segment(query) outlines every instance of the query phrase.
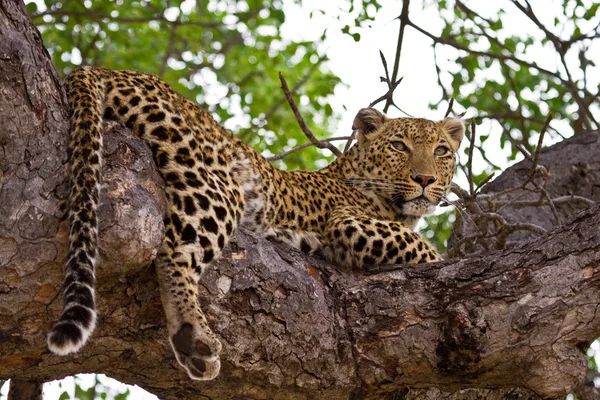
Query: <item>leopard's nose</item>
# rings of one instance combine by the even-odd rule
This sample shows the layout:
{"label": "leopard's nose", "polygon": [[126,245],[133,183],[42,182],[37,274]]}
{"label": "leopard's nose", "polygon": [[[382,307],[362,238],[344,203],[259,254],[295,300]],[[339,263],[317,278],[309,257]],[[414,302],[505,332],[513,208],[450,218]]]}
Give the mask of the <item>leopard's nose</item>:
{"label": "leopard's nose", "polygon": [[433,183],[438,179],[433,176],[427,175],[418,175],[414,176],[410,176],[412,180],[418,183],[424,188],[429,185]]}

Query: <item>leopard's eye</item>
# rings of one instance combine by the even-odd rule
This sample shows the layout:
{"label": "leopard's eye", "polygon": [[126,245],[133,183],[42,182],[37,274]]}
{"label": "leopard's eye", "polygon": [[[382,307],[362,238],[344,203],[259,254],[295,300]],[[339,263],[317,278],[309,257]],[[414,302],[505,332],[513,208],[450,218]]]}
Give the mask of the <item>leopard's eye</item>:
{"label": "leopard's eye", "polygon": [[396,151],[402,152],[406,152],[409,150],[405,143],[401,141],[392,141],[391,143],[393,147]]}
{"label": "leopard's eye", "polygon": [[450,150],[445,146],[440,146],[436,148],[434,152],[435,155],[441,157],[448,155],[450,152]]}

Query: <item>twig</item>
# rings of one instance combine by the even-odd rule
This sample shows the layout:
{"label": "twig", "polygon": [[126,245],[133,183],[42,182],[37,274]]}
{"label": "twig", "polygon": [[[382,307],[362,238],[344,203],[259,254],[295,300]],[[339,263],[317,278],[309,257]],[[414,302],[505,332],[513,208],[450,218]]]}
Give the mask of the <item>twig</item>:
{"label": "twig", "polygon": [[532,182],[536,188],[540,191],[541,195],[540,198],[542,199],[544,197],[548,200],[548,204],[552,212],[555,219],[557,225],[561,225],[562,221],[555,206],[555,205],[545,187],[547,182],[548,175],[546,173],[545,178],[544,184],[545,185],[541,186],[534,182]]}
{"label": "twig", "polygon": [[[532,201],[522,200],[524,201],[514,201],[514,199],[505,202],[503,201],[494,201],[494,206],[499,206],[498,211],[505,207],[509,205],[515,208],[532,207],[537,207],[542,206],[546,203],[542,201],[545,197],[544,195],[540,200]],[[570,204],[578,202],[590,206],[594,205],[596,203],[594,201],[584,197],[572,195],[567,195],[556,198],[549,200],[555,205],[559,205]],[[487,195],[480,195],[482,198]]]}
{"label": "twig", "polygon": [[[310,143],[306,143],[289,150],[277,155],[272,157],[266,158],[266,160],[270,161],[274,161],[279,160],[287,156],[288,155],[314,145],[312,142]],[[329,142],[341,140],[347,140],[351,139],[351,136],[346,136],[342,137],[338,137],[325,139],[321,140],[324,142]]]}
{"label": "twig", "polygon": [[396,106],[393,101],[393,94],[398,85],[400,84],[403,78],[393,82],[390,78],[388,73],[387,62],[383,54],[380,49],[380,55],[386,77],[380,77],[381,82],[385,82],[388,87],[388,91],[383,95],[374,101],[370,103],[369,107],[372,107],[384,100],[386,100],[386,104],[384,107],[384,113],[386,113],[388,108],[390,104]]}
{"label": "twig", "polygon": [[382,52],[380,50],[380,55],[385,71],[385,78],[381,77],[381,81],[386,83],[388,87],[388,91],[383,95],[369,105],[370,108],[382,101],[386,100],[383,110],[384,114],[388,112],[390,106],[394,106],[399,110],[403,112],[393,101],[393,93],[402,80],[402,78],[398,79],[397,78],[405,28],[408,24],[409,18],[408,14],[409,10],[410,0],[403,0],[403,4],[401,13],[399,17],[400,24],[396,50],[394,66],[391,78],[390,78],[385,58]]}
{"label": "twig", "polygon": [[528,150],[521,144],[516,144],[515,147],[521,152],[525,159],[530,160],[528,161],[533,161],[532,155],[528,152]]}
{"label": "twig", "polygon": [[471,129],[470,144],[468,156],[467,167],[469,185],[470,191],[470,195],[473,196],[475,195],[473,178],[472,171],[472,164],[473,152],[475,145],[475,132],[476,126],[475,121],[473,118],[471,121]]}
{"label": "twig", "polygon": [[490,20],[485,18],[471,9],[466,6],[462,1],[458,0],[456,0],[456,6],[461,10],[466,13],[469,17],[469,18],[473,19],[473,16],[475,16],[486,22],[488,26],[493,24],[493,21]]}
{"label": "twig", "polygon": [[486,184],[495,176],[495,172],[493,172],[489,175],[482,181],[476,186],[475,190],[475,194],[477,194],[482,187]]}
{"label": "twig", "polygon": [[[522,120],[526,122],[533,123],[543,126],[545,120],[541,120],[534,118],[526,117],[514,112],[511,111],[507,112],[487,114],[481,114],[474,117],[479,120],[482,119],[504,120],[508,119],[513,120]],[[557,135],[563,139],[567,138],[563,135],[556,129],[552,127],[547,128],[554,133],[553,134]]]}
{"label": "twig", "polygon": [[301,129],[305,135],[316,147],[329,150],[338,157],[342,155],[341,151],[334,146],[330,142],[318,140],[307,126],[299,112],[296,104],[289,89],[286,81],[281,72],[279,72],[279,78],[282,85],[282,89],[291,108]]}
{"label": "twig", "polygon": [[[428,37],[436,44],[438,43],[450,46],[456,49],[465,51],[472,55],[491,59],[495,59],[503,63],[507,61],[511,61],[521,66],[536,70],[547,75],[555,78],[565,86],[571,94],[578,105],[581,115],[586,116],[594,123],[596,127],[600,125],[595,119],[585,104],[584,99],[580,96],[580,92],[584,92],[585,98],[591,98],[597,101],[586,87],[579,88],[570,76],[567,69],[567,78],[563,77],[558,71],[552,71],[542,67],[536,63],[523,60],[511,53],[499,53],[488,51],[481,51],[473,49],[452,39],[451,37],[440,37],[433,34],[424,29],[407,19],[407,24],[422,34]],[[564,55],[559,51],[563,65],[564,63]]]}
{"label": "twig", "polygon": [[[399,17],[400,23],[399,33],[397,43],[394,67],[392,75],[392,81],[396,81],[398,73],[399,67],[399,62],[402,48],[404,32],[407,25],[409,21],[409,14],[410,0],[403,0],[403,4],[401,13]],[[387,112],[389,105],[386,104],[386,107],[384,107],[384,112]]]}
{"label": "twig", "polygon": [[447,110],[444,116],[444,118],[447,118],[452,111],[454,102],[454,97],[451,97]]}
{"label": "twig", "polygon": [[[559,56],[565,72],[567,76],[565,83],[579,107],[580,113],[580,118],[583,127],[591,128],[589,121],[593,122],[598,127],[598,121],[596,120],[586,104],[584,99],[579,96],[579,91],[570,71],[568,63],[566,61],[566,53],[568,48],[564,42],[560,40],[557,36],[544,26],[534,13],[529,1],[525,0],[525,6],[514,0],[511,2],[530,19],[539,29],[543,31],[546,36],[554,46]],[[586,115],[589,120],[586,120]]]}
{"label": "twig", "polygon": [[[291,91],[292,95],[296,94],[299,89],[305,84],[310,77],[323,61],[327,59],[326,57],[320,57],[317,61],[294,86]],[[281,98],[278,102],[271,107],[264,115],[265,116],[261,119],[267,123],[269,119],[284,103],[286,98]],[[250,126],[242,131],[237,135],[240,139],[244,140],[247,135],[253,131],[253,129],[259,125],[255,123]]]}
{"label": "twig", "polygon": [[531,172],[532,178],[537,169],[538,162],[539,158],[539,154],[540,154],[545,133],[550,123],[554,117],[555,111],[551,110],[541,130],[539,135],[538,142],[533,158]]}
{"label": "twig", "polygon": [[450,97],[448,92],[443,84],[441,77],[442,72],[437,59],[437,43],[434,43],[432,47],[433,51],[434,64],[435,66],[437,78],[438,85],[442,90],[442,99],[444,99]]}
{"label": "twig", "polygon": [[385,74],[385,78],[382,77],[381,80],[383,82],[391,82],[389,75],[387,64],[387,62],[381,50],[379,51],[381,60],[383,65]]}
{"label": "twig", "polygon": [[[161,21],[170,23],[171,21],[167,20],[164,15],[156,15],[145,17],[124,17],[107,15],[92,10],[88,10],[84,12],[59,9],[60,10],[50,10],[32,15],[31,19],[39,18],[48,15],[55,17],[66,16],[83,17],[92,20],[98,20],[98,19],[121,23],[147,23],[153,21]],[[194,21],[188,20],[190,21],[182,21],[180,25],[187,25],[196,26],[204,28],[217,28],[223,25],[219,22],[206,22]]]}
{"label": "twig", "polygon": [[344,147],[343,153],[347,152],[350,149],[351,145],[354,140],[356,136],[356,131],[353,131],[348,140],[345,146]]}
{"label": "twig", "polygon": [[[377,99],[370,103],[369,107],[372,107],[384,100],[391,98],[393,96],[393,92],[402,81],[404,77],[402,77],[391,86],[388,86],[388,92],[381,96]],[[384,113],[388,112],[387,111],[384,107]],[[395,104],[391,104],[397,107],[398,108]]]}
{"label": "twig", "polygon": [[162,78],[166,70],[167,64],[169,59],[173,53],[175,44],[176,32],[179,25],[179,18],[171,24],[171,27],[167,47],[162,61],[159,69],[158,76]]}
{"label": "twig", "polygon": [[[557,207],[561,205],[580,205],[589,206],[596,203],[592,200],[579,196],[564,196],[553,199],[546,188],[550,175],[544,166],[539,165],[544,135],[547,131],[554,115],[551,110],[540,132],[537,145],[530,154],[523,146],[517,146],[525,158],[531,162],[531,168],[525,176],[523,182],[515,186],[496,193],[486,194],[479,194],[480,189],[492,179],[493,173],[488,176],[473,189],[472,159],[474,143],[476,136],[476,128],[474,120],[471,121],[469,159],[463,168],[469,180],[470,190],[464,190],[453,183],[451,191],[459,196],[463,208],[460,212],[469,217],[476,232],[467,236],[466,219],[461,217],[461,230],[453,231],[456,239],[447,253],[458,257],[465,253],[467,248],[472,250],[468,253],[473,254],[473,246],[481,246],[482,251],[491,251],[505,248],[508,240],[515,232],[528,231],[538,235],[548,232],[546,228],[532,223],[518,222],[509,223],[505,218],[506,212],[500,214],[501,210],[509,206],[514,208],[531,207],[548,207],[554,218],[551,225],[558,225],[562,223]],[[524,196],[536,194],[538,198],[521,200]],[[541,176],[541,180],[535,178]]]}

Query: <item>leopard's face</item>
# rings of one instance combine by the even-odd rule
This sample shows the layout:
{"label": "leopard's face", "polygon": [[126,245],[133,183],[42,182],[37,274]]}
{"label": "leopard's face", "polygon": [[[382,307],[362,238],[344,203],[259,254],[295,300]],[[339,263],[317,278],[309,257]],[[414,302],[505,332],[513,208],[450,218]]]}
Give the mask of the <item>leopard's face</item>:
{"label": "leopard's face", "polygon": [[464,134],[464,125],[459,118],[448,118],[439,122],[423,119],[407,118],[389,119],[374,109],[362,109],[355,120],[355,128],[359,128],[359,162],[358,169],[362,175],[360,179],[371,184],[361,186],[377,195],[394,208],[402,215],[421,216],[431,213],[447,194],[450,188],[456,164],[456,153]]}

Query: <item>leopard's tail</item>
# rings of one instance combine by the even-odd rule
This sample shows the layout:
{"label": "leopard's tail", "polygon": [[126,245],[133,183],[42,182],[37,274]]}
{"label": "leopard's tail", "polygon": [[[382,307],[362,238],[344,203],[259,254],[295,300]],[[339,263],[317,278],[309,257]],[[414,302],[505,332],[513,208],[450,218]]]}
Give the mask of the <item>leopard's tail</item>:
{"label": "leopard's tail", "polygon": [[65,84],[71,112],[70,143],[70,181],[71,189],[68,202],[70,228],[69,239],[69,249],[66,263],[63,290],[64,305],[61,317],[54,325],[47,338],[48,346],[53,353],[64,355],[78,351],[85,343],[95,328],[96,320],[95,289],[95,264],[97,249],[98,223],[97,213],[99,189],[99,173],[101,161],[102,135],[102,116],[104,105],[105,85],[101,70],[87,67],[73,71],[66,79]]}

